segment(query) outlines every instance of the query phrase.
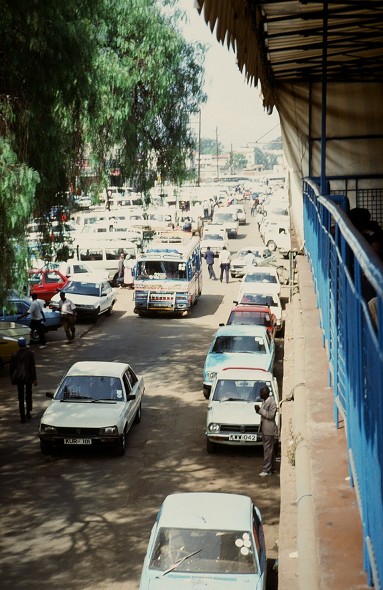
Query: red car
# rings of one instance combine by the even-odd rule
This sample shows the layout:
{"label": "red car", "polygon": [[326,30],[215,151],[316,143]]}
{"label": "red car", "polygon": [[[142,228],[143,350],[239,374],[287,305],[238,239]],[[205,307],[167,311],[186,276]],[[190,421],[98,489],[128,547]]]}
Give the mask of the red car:
{"label": "red car", "polygon": [[238,325],[262,325],[266,327],[271,337],[275,338],[276,326],[276,318],[268,306],[256,305],[240,305],[233,307],[228,318],[227,325],[233,324]]}
{"label": "red car", "polygon": [[29,270],[28,282],[29,284],[30,294],[37,293],[39,299],[43,299],[47,303],[49,303],[51,299],[57,292],[61,290],[68,281],[67,277],[57,270],[43,269],[35,269],[30,271]]}

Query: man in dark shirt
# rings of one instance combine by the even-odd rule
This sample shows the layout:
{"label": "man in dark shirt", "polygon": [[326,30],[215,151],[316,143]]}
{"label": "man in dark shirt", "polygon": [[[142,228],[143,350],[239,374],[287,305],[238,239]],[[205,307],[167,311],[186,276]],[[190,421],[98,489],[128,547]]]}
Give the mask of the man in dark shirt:
{"label": "man in dark shirt", "polygon": [[[10,376],[12,384],[17,385],[19,405],[20,417],[21,423],[25,423],[26,419],[31,419],[32,403],[32,385],[37,386],[37,379],[34,354],[30,349],[26,347],[26,339],[21,336],[18,340],[19,350],[12,355],[10,362]],[[25,402],[26,404],[26,414],[25,411]]]}
{"label": "man in dark shirt", "polygon": [[208,246],[204,256],[207,264],[210,279],[217,280],[213,266],[214,264],[214,254],[211,250],[209,246]]}

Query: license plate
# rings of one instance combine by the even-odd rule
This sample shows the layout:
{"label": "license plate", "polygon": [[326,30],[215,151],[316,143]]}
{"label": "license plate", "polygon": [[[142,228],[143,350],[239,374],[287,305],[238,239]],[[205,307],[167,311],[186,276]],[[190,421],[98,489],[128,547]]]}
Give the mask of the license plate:
{"label": "license plate", "polygon": [[229,441],[246,442],[256,442],[258,439],[257,434],[232,434],[230,435],[229,436]]}
{"label": "license plate", "polygon": [[91,439],[76,438],[72,438],[70,439],[64,439],[64,445],[91,445],[92,443]]}

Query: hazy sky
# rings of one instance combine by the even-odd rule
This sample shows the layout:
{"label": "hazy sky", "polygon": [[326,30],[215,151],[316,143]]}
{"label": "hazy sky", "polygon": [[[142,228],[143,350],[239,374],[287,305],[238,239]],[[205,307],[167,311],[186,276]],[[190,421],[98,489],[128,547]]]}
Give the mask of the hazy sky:
{"label": "hazy sky", "polygon": [[[268,116],[262,105],[259,86],[255,88],[247,84],[236,63],[235,54],[225,46],[220,45],[215,35],[205,23],[203,16],[198,14],[193,0],[179,0],[179,7],[184,9],[188,16],[188,22],[184,27],[185,38],[189,41],[199,41],[209,46],[205,63],[205,92],[208,96],[208,102],[202,107],[201,116],[201,137],[215,138],[217,127],[219,140],[228,150],[233,144],[233,149],[246,145],[250,142],[266,142],[280,136],[279,118],[276,112]],[[198,133],[198,120],[194,123]]]}

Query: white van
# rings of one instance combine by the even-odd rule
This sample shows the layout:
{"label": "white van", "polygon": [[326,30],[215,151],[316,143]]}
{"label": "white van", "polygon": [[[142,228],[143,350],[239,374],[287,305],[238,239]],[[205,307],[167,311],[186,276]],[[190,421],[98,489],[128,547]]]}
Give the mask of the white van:
{"label": "white van", "polygon": [[236,238],[238,234],[238,228],[239,224],[238,219],[236,212],[232,208],[228,207],[216,207],[214,210],[212,224],[223,224],[226,230],[227,234],[229,238]]}
{"label": "white van", "polygon": [[137,246],[133,243],[127,240],[111,239],[106,240],[100,239],[100,235],[94,234],[95,237],[92,239],[90,234],[85,240],[79,239],[75,241],[73,259],[83,262],[96,273],[106,269],[109,279],[112,283],[118,270],[118,261],[122,252],[130,255],[130,258],[135,260],[137,257]]}

